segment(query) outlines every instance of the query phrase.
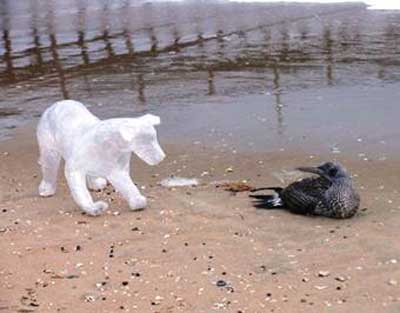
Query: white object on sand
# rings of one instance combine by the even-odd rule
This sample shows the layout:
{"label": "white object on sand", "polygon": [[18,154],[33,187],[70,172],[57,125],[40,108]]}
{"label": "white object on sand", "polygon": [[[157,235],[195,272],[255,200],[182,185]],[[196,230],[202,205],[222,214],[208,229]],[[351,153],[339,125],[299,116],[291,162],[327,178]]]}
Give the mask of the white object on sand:
{"label": "white object on sand", "polygon": [[37,136],[40,152],[39,162],[41,166],[43,178],[39,187],[39,194],[44,197],[54,195],[56,191],[57,174],[61,159],[65,159],[65,176],[73,198],[83,211],[91,215],[97,215],[107,209],[108,205],[102,201],[93,202],[87,186],[92,189],[103,189],[109,181],[115,188],[128,202],[132,210],[143,209],[146,205],[146,199],[131,180],[130,173],[130,160],[132,151],[149,165],[156,165],[164,159],[165,155],[158,142],[154,126],[160,124],[160,117],[148,114],[138,118],[120,118],[101,120],[88,111],[84,105],[76,101],[64,100],[54,104],[44,112],[39,122],[37,130]]}
{"label": "white object on sand", "polygon": [[199,184],[199,181],[195,178],[188,178],[172,176],[167,178],[166,178],[161,181],[160,184],[161,185],[165,187],[178,187],[191,186],[195,186]]}

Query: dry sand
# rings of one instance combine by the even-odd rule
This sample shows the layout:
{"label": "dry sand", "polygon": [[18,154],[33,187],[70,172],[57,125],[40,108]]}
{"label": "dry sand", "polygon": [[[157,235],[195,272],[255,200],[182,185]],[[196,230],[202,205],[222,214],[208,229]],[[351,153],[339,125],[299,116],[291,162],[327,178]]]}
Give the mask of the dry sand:
{"label": "dry sand", "polygon": [[[187,312],[247,312],[400,312],[400,244],[398,238],[400,220],[399,183],[396,174],[400,159],[360,161],[340,155],[340,160],[356,175],[355,181],[362,197],[362,211],[351,220],[336,220],[298,216],[279,210],[255,210],[244,191],[235,195],[217,188],[210,182],[224,180],[238,181],[245,179],[254,186],[275,185],[280,183],[272,173],[290,169],[298,165],[315,164],[332,156],[321,156],[311,159],[305,154],[287,151],[260,155],[218,154],[206,147],[167,145],[168,158],[158,167],[149,167],[137,159],[133,160],[134,180],[141,186],[145,186],[144,193],[150,200],[150,207],[140,212],[130,212],[125,202],[110,188],[95,195],[111,201],[110,211],[98,217],[84,216],[74,203],[62,178],[56,197],[39,198],[36,191],[41,177],[36,163],[37,149],[32,129],[19,132],[14,139],[1,143],[0,168],[1,177],[0,228],[0,312],[138,312],[142,313]],[[170,174],[202,178],[203,185],[167,190],[156,183]]]}

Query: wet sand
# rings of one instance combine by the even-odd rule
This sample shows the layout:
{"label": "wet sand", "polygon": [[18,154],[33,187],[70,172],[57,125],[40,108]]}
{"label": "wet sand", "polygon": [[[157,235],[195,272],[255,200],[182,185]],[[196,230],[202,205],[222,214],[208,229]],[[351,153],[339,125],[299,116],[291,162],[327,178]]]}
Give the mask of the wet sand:
{"label": "wet sand", "polygon": [[[49,198],[39,198],[35,192],[41,176],[36,163],[37,149],[31,128],[18,132],[15,139],[1,143],[1,160],[0,247],[2,254],[0,261],[0,311],[9,312],[214,312],[398,312],[400,308],[399,286],[400,262],[398,235],[400,211],[396,170],[399,166],[400,158],[385,161],[373,160],[363,162],[343,154],[338,159],[351,169],[362,198],[362,211],[350,220],[335,220],[299,216],[278,210],[255,210],[245,192],[233,194],[215,187],[214,181],[247,181],[251,186],[280,185],[278,177],[294,180],[296,175],[279,175],[300,164],[316,164],[330,156],[322,155],[314,158],[296,151],[285,151],[270,153],[235,154],[220,152],[210,153],[211,147],[200,145],[165,145],[169,157],[157,167],[149,167],[137,159],[133,160],[133,177],[150,201],[149,207],[142,212],[130,212],[125,202],[110,188],[94,195],[110,201],[110,208],[105,215],[93,218],[83,215],[71,200],[63,178],[56,196]],[[156,183],[171,174],[202,178],[201,186],[169,189],[160,186]]]}

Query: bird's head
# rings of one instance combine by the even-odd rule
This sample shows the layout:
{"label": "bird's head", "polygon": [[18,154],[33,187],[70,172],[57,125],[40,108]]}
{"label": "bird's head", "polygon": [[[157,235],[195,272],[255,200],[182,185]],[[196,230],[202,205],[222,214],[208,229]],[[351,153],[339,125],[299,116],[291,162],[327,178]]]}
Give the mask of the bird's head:
{"label": "bird's head", "polygon": [[348,175],[347,171],[341,164],[337,163],[329,162],[327,162],[317,167],[300,167],[296,169],[303,172],[313,173],[326,178],[331,181],[335,181],[336,180],[345,178],[349,178],[349,173]]}

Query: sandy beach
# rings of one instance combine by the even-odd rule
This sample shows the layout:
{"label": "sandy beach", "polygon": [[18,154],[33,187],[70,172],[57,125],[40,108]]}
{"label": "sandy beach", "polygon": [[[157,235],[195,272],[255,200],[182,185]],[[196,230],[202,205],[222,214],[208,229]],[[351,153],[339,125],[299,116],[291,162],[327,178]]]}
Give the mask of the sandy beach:
{"label": "sandy beach", "polygon": [[[399,312],[399,245],[397,232],[399,226],[398,181],[394,173],[400,160],[360,162],[344,156],[339,159],[353,171],[355,181],[362,198],[361,212],[349,220],[335,220],[299,216],[278,210],[257,210],[251,205],[246,192],[234,194],[216,187],[215,181],[244,181],[253,186],[276,185],[281,183],[272,173],[291,169],[296,164],[316,164],[325,157],[313,159],[293,151],[265,154],[237,155],[223,154],[213,157],[206,146],[166,145],[168,158],[157,167],[149,167],[137,159],[133,159],[133,177],[150,201],[149,208],[139,212],[130,212],[126,203],[110,188],[93,196],[109,201],[110,209],[103,215],[95,217],[84,216],[71,199],[62,177],[57,195],[50,198],[39,198],[36,189],[41,176],[36,162],[37,150],[32,128],[19,131],[14,139],[1,144],[1,212],[0,311],[8,312],[253,312]],[[159,181],[171,174],[202,178],[200,186],[169,189],[158,185]]]}

